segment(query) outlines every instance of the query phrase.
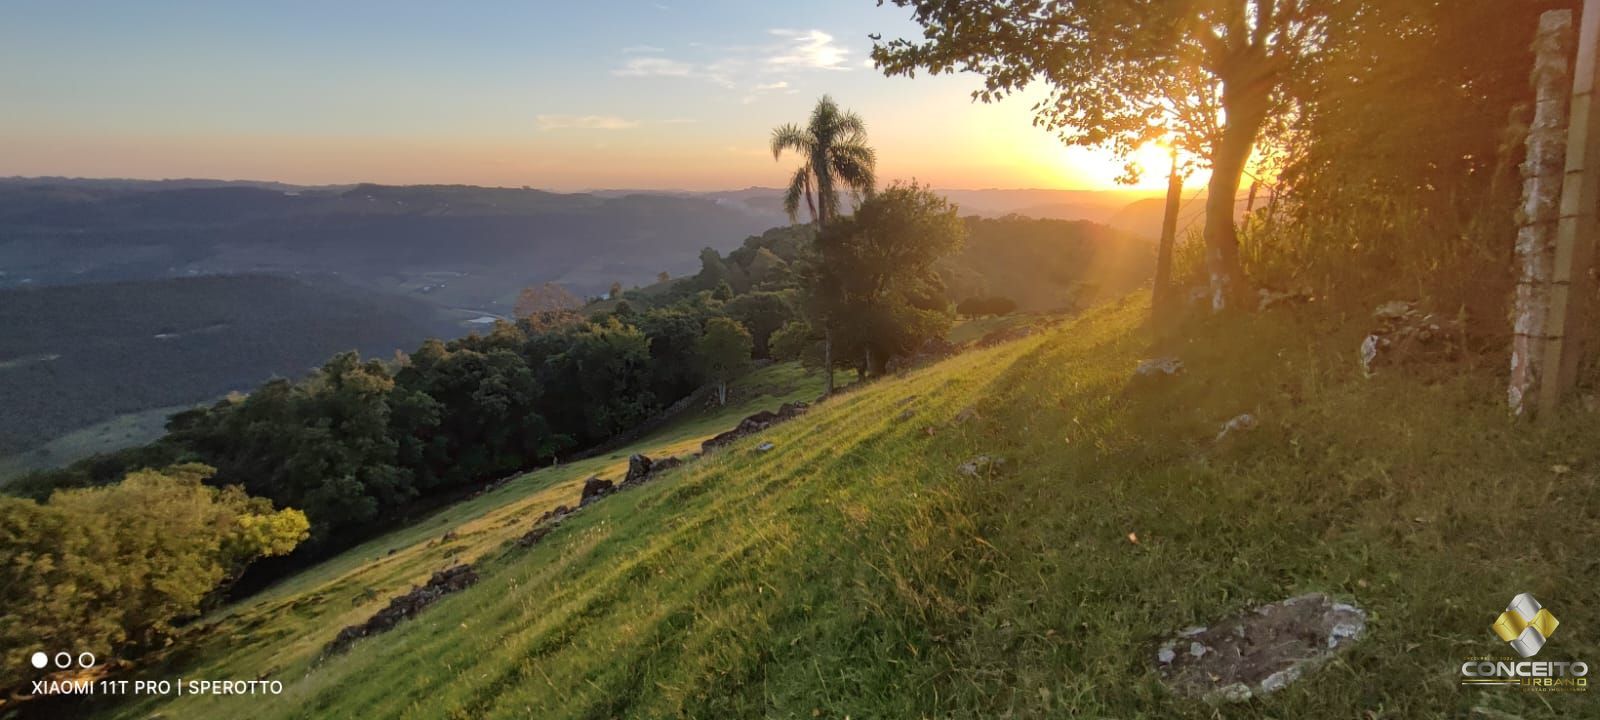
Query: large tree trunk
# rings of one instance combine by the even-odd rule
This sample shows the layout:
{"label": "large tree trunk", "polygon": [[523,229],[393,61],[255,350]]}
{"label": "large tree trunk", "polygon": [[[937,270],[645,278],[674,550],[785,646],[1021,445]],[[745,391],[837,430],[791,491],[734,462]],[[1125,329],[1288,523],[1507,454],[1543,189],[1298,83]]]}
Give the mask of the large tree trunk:
{"label": "large tree trunk", "polygon": [[1240,262],[1234,216],[1236,200],[1240,182],[1268,109],[1270,83],[1259,79],[1253,82],[1223,81],[1223,104],[1226,120],[1219,142],[1214,146],[1211,160],[1212,170],[1206,203],[1204,233],[1207,250],[1206,256],[1213,310],[1245,306],[1248,290]]}

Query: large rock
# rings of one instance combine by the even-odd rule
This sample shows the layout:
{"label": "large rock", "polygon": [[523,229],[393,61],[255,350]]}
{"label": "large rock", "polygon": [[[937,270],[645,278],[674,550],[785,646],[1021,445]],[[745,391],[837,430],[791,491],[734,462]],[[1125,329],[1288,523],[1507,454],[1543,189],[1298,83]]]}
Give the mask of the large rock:
{"label": "large rock", "polygon": [[1264,605],[1209,627],[1190,628],[1163,643],[1157,651],[1156,666],[1166,685],[1180,694],[1213,703],[1239,702],[1276,692],[1310,673],[1363,635],[1367,613],[1352,605],[1335,601],[1322,593],[1311,593]]}
{"label": "large rock", "polygon": [[649,456],[642,454],[635,454],[629,457],[629,467],[623,482],[627,484],[641,481],[652,472],[653,461]]}
{"label": "large rock", "polygon": [[586,480],[581,491],[580,502],[580,507],[585,506],[609,493],[614,490],[614,482],[595,476]]}

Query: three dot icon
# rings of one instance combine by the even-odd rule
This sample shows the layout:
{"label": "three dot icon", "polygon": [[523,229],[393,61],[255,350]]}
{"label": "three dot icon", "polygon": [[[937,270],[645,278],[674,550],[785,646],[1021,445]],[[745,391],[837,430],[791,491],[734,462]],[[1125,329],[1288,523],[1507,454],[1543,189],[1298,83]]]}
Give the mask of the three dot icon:
{"label": "three dot icon", "polygon": [[42,651],[36,651],[31,655],[30,660],[33,667],[37,669],[44,669],[53,664],[56,669],[67,669],[73,667],[76,660],[76,666],[85,669],[95,667],[96,659],[92,653],[84,652],[74,657],[72,653],[66,652],[58,652],[53,657]]}

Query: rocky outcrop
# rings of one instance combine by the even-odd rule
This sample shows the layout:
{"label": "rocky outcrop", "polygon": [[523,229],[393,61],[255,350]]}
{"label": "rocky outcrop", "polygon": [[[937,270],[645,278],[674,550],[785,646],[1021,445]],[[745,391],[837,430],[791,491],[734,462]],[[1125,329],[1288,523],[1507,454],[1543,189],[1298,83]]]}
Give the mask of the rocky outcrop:
{"label": "rocky outcrop", "polygon": [[733,429],[702,442],[702,452],[708,452],[714,449],[734,442],[749,435],[762,431],[775,424],[789,420],[802,414],[810,407],[805,402],[784,403],[777,411],[762,411],[746,417]]}
{"label": "rocky outcrop", "polygon": [[470,564],[461,564],[435,572],[426,584],[391,600],[389,605],[362,624],[349,626],[341,630],[333,641],[324,648],[324,656],[335,654],[345,650],[358,639],[389,630],[403,620],[412,617],[444,596],[462,590],[476,583],[479,577]]}
{"label": "rocky outcrop", "polygon": [[1378,307],[1373,315],[1379,324],[1363,341],[1360,347],[1360,362],[1364,373],[1369,376],[1381,367],[1454,358],[1459,354],[1462,328],[1459,320],[1443,318],[1421,310],[1414,303],[1406,301],[1391,301]]}

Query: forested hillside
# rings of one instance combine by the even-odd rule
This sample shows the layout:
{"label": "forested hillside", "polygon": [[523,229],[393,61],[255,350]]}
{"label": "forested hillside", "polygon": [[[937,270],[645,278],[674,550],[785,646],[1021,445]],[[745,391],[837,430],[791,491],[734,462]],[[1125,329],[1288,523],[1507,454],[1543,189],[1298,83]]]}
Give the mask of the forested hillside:
{"label": "forested hillside", "polygon": [[355,349],[380,357],[413,345],[423,338],[450,331],[453,324],[424,302],[357,290],[334,281],[266,276],[218,276],[162,280],[0,290],[0,396],[5,398],[6,412],[0,414],[0,455],[14,454],[68,431],[124,413],[212,400],[233,391],[246,391],[274,375],[297,378],[338,350]]}

